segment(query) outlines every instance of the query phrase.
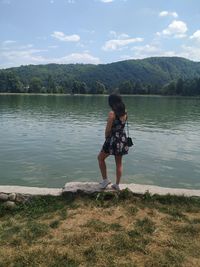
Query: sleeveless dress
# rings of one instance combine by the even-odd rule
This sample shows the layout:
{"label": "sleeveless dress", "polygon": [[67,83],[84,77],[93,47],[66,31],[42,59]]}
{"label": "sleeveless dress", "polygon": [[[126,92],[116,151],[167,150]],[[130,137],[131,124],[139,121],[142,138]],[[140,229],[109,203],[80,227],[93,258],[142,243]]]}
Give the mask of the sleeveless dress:
{"label": "sleeveless dress", "polygon": [[102,147],[102,152],[108,153],[111,155],[123,155],[128,154],[129,146],[128,148],[127,142],[127,138],[125,130],[125,126],[126,122],[122,122],[119,117],[118,118],[116,114],[116,117],[114,121],[113,122],[110,135],[107,137]]}

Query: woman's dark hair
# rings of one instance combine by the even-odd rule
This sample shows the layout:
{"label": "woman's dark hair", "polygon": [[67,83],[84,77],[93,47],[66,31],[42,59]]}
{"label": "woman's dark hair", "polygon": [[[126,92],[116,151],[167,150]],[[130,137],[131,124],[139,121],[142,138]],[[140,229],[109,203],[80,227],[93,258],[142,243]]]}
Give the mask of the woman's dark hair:
{"label": "woman's dark hair", "polygon": [[126,111],[125,110],[125,105],[122,100],[121,96],[117,94],[113,94],[109,95],[108,101],[109,105],[111,108],[115,113],[117,117],[121,117],[121,116],[125,115]]}

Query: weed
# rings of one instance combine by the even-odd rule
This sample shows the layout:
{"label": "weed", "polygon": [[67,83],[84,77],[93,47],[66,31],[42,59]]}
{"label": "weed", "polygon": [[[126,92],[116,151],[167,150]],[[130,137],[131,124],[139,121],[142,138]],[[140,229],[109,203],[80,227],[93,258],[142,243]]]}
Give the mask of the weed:
{"label": "weed", "polygon": [[84,223],[83,227],[92,228],[97,232],[106,232],[110,229],[109,224],[108,224],[104,222],[99,220],[92,219],[90,220],[85,224]]}
{"label": "weed", "polygon": [[60,222],[58,221],[60,220],[56,220],[52,221],[49,225],[50,227],[54,229],[57,228],[58,228]]}
{"label": "weed", "polygon": [[145,233],[150,234],[154,232],[156,228],[155,225],[155,223],[147,217],[145,217],[145,218],[141,220],[142,219],[138,219],[135,224],[136,228],[142,232]]}

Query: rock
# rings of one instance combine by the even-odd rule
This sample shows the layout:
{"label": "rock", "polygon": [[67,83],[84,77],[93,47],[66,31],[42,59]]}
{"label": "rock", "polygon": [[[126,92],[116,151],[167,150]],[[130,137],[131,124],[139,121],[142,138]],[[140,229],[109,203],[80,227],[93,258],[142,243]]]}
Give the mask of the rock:
{"label": "rock", "polygon": [[7,202],[3,203],[3,206],[9,209],[12,209],[16,207],[16,206],[15,202],[11,201],[5,201]]}
{"label": "rock", "polygon": [[15,201],[16,197],[16,193],[10,193],[9,196],[8,196],[10,201]]}
{"label": "rock", "polygon": [[17,194],[15,200],[15,201],[19,203],[23,203],[27,202],[27,201],[29,198],[29,196],[20,194]]}
{"label": "rock", "polygon": [[[64,188],[63,189],[62,194],[65,195],[69,194],[70,193],[82,193],[80,192],[87,194],[92,194],[96,192],[106,191],[110,189],[110,186],[107,187],[106,190],[102,190],[100,187],[100,184],[93,182],[69,182],[71,183],[66,183]],[[112,188],[111,190],[113,191]]]}
{"label": "rock", "polygon": [[0,200],[5,201],[9,200],[8,199],[8,195],[4,193],[0,193]]}

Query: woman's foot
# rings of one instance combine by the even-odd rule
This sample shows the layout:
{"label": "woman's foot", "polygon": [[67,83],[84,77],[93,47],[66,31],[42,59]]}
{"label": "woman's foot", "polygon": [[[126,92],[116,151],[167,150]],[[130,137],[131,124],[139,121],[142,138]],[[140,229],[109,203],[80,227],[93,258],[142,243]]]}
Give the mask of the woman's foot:
{"label": "woman's foot", "polygon": [[111,188],[115,190],[119,191],[120,189],[118,184],[112,184]]}
{"label": "woman's foot", "polygon": [[103,189],[104,189],[112,182],[108,179],[103,179],[103,181],[98,184],[100,184],[100,188]]}

